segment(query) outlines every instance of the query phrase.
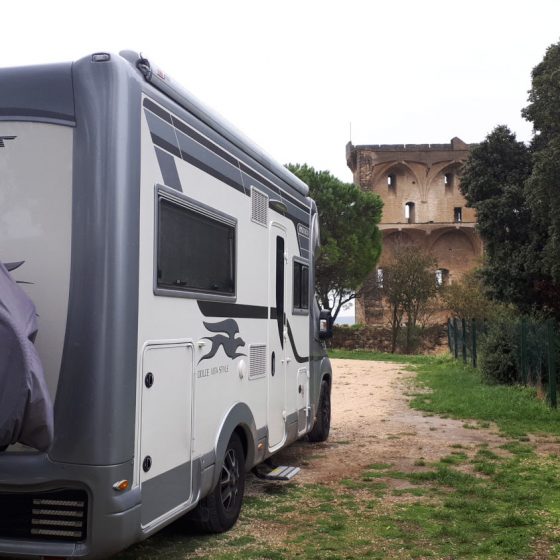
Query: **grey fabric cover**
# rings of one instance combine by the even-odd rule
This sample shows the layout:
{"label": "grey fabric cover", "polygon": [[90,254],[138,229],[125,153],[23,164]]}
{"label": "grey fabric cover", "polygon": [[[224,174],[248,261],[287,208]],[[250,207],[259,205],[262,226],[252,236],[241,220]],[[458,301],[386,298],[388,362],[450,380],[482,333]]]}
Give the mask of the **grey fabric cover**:
{"label": "grey fabric cover", "polygon": [[36,310],[32,301],[13,279],[5,266],[0,261],[0,451],[10,444],[19,442],[43,451],[49,448],[53,439],[53,406],[46,384],[42,365],[35,346],[33,342],[37,332]]}

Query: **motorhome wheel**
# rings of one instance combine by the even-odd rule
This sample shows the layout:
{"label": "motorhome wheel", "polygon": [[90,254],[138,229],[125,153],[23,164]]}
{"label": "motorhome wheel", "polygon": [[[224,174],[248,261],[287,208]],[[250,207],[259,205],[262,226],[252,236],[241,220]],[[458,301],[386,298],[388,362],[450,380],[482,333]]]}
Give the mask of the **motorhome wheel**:
{"label": "motorhome wheel", "polygon": [[322,442],[327,440],[329,435],[331,418],[330,386],[327,381],[323,381],[321,385],[321,389],[316,421],[308,436],[309,441],[314,442]]}
{"label": "motorhome wheel", "polygon": [[199,509],[206,510],[203,514],[198,516],[197,524],[202,530],[213,533],[220,533],[229,530],[236,522],[240,513],[243,498],[245,482],[245,466],[243,446],[238,435],[234,432],[227,446],[225,453],[218,483],[214,489],[199,505]]}

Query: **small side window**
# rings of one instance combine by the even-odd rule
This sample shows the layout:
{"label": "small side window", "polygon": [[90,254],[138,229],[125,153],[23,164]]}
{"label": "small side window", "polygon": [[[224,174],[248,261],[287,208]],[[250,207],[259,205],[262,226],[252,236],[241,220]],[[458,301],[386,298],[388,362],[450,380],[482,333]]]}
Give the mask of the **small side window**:
{"label": "small side window", "polygon": [[295,312],[307,312],[309,308],[309,267],[308,265],[298,261],[293,261],[293,307]]}
{"label": "small side window", "polygon": [[460,207],[455,207],[454,210],[454,222],[457,223],[461,223],[462,221],[462,208]]}

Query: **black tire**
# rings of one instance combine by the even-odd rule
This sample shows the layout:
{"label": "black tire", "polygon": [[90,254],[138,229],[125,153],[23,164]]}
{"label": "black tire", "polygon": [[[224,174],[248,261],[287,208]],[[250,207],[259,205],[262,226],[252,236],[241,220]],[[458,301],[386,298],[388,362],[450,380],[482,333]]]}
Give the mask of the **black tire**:
{"label": "black tire", "polygon": [[323,442],[327,440],[329,435],[331,419],[330,384],[326,381],[322,381],[316,420],[312,429],[308,434],[308,440],[312,442]]}
{"label": "black tire", "polygon": [[208,496],[202,499],[191,518],[199,529],[209,533],[221,533],[230,529],[236,522],[239,516],[243,499],[245,483],[245,462],[243,446],[238,435],[233,433],[226,449],[217,485]]}

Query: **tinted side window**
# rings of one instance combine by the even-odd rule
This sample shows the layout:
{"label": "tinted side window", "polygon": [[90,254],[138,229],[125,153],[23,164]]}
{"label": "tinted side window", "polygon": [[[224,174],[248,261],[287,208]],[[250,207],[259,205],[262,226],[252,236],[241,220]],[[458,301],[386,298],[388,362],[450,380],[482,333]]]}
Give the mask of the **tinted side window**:
{"label": "tinted side window", "polygon": [[159,288],[230,295],[235,295],[235,226],[160,197],[159,202],[159,221],[157,267],[157,284]]}
{"label": "tinted side window", "polygon": [[304,265],[302,267],[302,287],[301,292],[302,290],[301,303],[301,308],[307,310],[309,307],[309,267]]}
{"label": "tinted side window", "polygon": [[293,307],[297,310],[308,310],[309,306],[309,267],[306,265],[295,260],[293,264],[294,279],[293,288]]}

